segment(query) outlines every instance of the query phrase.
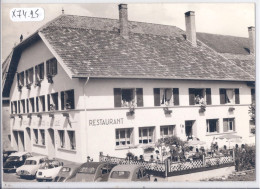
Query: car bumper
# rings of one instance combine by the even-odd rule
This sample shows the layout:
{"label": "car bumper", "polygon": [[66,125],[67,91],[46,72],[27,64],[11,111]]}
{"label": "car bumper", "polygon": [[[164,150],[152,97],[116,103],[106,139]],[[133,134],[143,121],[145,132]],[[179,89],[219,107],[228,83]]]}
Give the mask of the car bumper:
{"label": "car bumper", "polygon": [[3,171],[6,172],[12,171],[16,171],[17,168],[3,168]]}

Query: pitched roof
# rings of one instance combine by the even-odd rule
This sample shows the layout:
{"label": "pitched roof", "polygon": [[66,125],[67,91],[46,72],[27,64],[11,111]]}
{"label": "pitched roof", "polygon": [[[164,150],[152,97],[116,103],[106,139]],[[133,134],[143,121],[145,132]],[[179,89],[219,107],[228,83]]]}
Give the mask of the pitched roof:
{"label": "pitched roof", "polygon": [[118,28],[118,20],[78,16],[64,15],[47,26],[40,31],[63,61],[72,73],[74,77],[116,77],[139,78],[183,79],[216,80],[253,80],[253,78],[243,70],[202,43],[198,42],[198,47],[192,47],[190,43],[185,39],[185,32],[178,28],[173,26],[169,26],[136,22],[129,22],[130,35],[130,39],[126,40],[119,35]]}

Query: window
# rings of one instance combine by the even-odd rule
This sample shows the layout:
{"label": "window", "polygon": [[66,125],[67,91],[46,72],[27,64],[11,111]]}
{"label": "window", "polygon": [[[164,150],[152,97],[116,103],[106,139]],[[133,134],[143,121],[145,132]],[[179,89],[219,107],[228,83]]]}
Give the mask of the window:
{"label": "window", "polygon": [[21,72],[17,74],[17,76],[18,86],[22,86],[20,87],[24,86],[24,72]]}
{"label": "window", "polygon": [[39,140],[38,142],[38,129],[33,129],[34,134],[35,144],[38,144]]}
{"label": "window", "polygon": [[124,146],[132,144],[132,138],[133,140],[132,136],[133,138],[132,134],[133,130],[132,128],[128,128],[124,129],[116,129],[116,146]]}
{"label": "window", "polygon": [[61,108],[62,110],[67,109],[72,109],[76,108],[74,106],[74,90],[69,90],[67,91],[61,92]]}
{"label": "window", "polygon": [[219,120],[217,119],[208,119],[207,121],[206,119],[207,129],[207,133],[218,133],[219,131]]}
{"label": "window", "polygon": [[220,89],[220,104],[240,104],[239,93],[239,89]]}
{"label": "window", "polygon": [[59,137],[60,141],[60,146],[61,148],[65,148],[65,139],[64,130],[58,130]]}
{"label": "window", "polygon": [[175,126],[174,125],[170,125],[168,126],[161,126],[160,129],[160,136],[161,138],[165,138],[170,137],[174,135],[174,130]]}
{"label": "window", "polygon": [[21,101],[22,113],[25,113],[25,100],[24,99],[22,100]]}
{"label": "window", "polygon": [[35,112],[34,102],[34,98],[30,98],[29,100],[30,104],[29,108],[29,112]]}
{"label": "window", "polygon": [[251,89],[251,103],[255,103],[255,89]]}
{"label": "window", "polygon": [[48,99],[48,111],[58,110],[59,109],[58,104],[58,93],[54,93],[50,95],[48,93],[47,99],[48,97],[47,101]]}
{"label": "window", "polygon": [[75,131],[66,131],[68,132],[70,147],[70,149],[75,150],[76,148],[76,142],[75,135]]}
{"label": "window", "polygon": [[189,104],[191,105],[200,104],[198,105],[203,104],[211,105],[211,89],[209,88],[203,89],[193,88],[189,88]]}
{"label": "window", "polygon": [[45,145],[45,130],[43,129],[38,130],[40,131],[41,140],[41,144],[44,145]]}
{"label": "window", "polygon": [[139,128],[139,143],[147,144],[150,143],[154,142],[154,127],[148,127],[146,128]]}
{"label": "window", "polygon": [[137,105],[137,107],[142,107],[143,105],[143,89],[141,88],[132,89],[128,89],[114,88],[114,106],[117,107],[128,107],[132,105]]}
{"label": "window", "polygon": [[32,84],[33,82],[33,68],[29,68],[31,69],[26,70],[26,84],[29,85],[27,84]]}
{"label": "window", "polygon": [[44,112],[45,110],[45,96],[43,95],[44,96],[40,96],[36,98],[36,104],[37,112]]}
{"label": "window", "polygon": [[234,118],[224,118],[223,121],[223,132],[226,132],[235,131],[235,123]]}
{"label": "window", "polygon": [[156,106],[160,106],[167,105],[165,106],[171,105],[169,106],[175,105],[179,105],[179,89],[177,88],[154,88],[154,105]]}
{"label": "window", "polygon": [[42,63],[36,66],[35,67],[35,81],[40,81],[44,79],[44,63]]}
{"label": "window", "polygon": [[53,58],[46,61],[46,69],[47,75],[53,76],[57,74],[57,62],[56,58]]}
{"label": "window", "polygon": [[16,114],[17,112],[17,101],[13,101],[11,104],[11,112],[12,114]]}

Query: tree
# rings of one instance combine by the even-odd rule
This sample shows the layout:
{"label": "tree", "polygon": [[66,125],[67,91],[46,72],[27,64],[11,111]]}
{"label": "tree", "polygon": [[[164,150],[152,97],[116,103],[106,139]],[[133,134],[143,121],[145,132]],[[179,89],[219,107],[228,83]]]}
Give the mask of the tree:
{"label": "tree", "polygon": [[249,107],[249,111],[248,112],[251,118],[251,120],[253,123],[254,125],[255,123],[255,103],[252,103]]}

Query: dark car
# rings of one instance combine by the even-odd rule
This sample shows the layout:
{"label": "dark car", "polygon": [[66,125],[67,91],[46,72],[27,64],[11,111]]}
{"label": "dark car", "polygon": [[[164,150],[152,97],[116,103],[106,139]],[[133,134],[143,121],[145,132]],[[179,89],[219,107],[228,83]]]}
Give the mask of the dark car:
{"label": "dark car", "polygon": [[3,163],[5,163],[8,158],[10,154],[17,152],[16,150],[5,150],[7,151],[3,151]]}
{"label": "dark car", "polygon": [[109,173],[114,166],[114,165],[108,163],[102,162],[87,162],[83,164],[82,164],[78,170],[76,174],[73,178],[67,180],[67,182],[98,182],[107,181]]}
{"label": "dark car", "polygon": [[75,176],[79,169],[80,168],[80,164],[71,164],[67,165],[63,166],[63,167],[59,172],[57,176],[55,177],[54,181],[57,182],[65,182],[70,179],[74,177],[75,177]]}
{"label": "dark car", "polygon": [[28,157],[32,157],[31,153],[27,152],[15,152],[17,153],[12,153],[7,159],[5,163],[3,165],[3,171],[6,172],[15,172],[17,168],[23,165],[25,161]]}

